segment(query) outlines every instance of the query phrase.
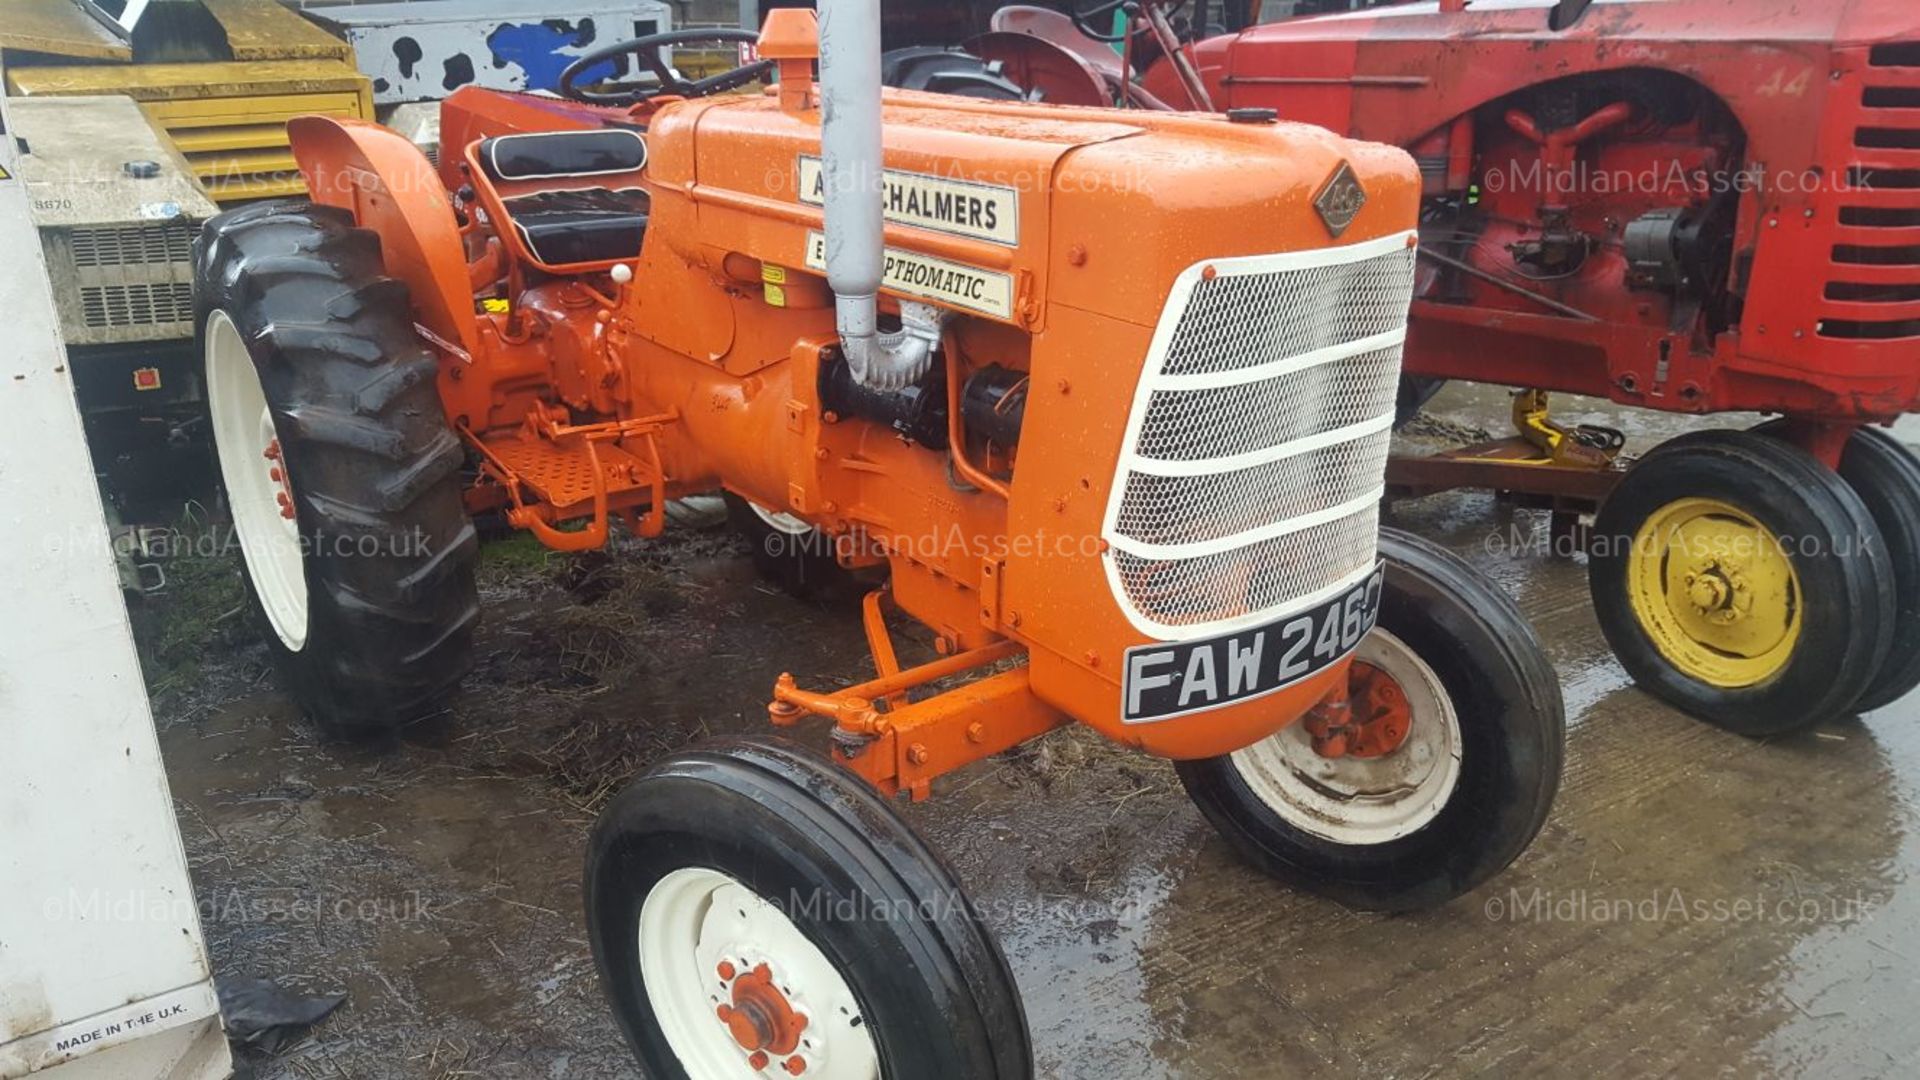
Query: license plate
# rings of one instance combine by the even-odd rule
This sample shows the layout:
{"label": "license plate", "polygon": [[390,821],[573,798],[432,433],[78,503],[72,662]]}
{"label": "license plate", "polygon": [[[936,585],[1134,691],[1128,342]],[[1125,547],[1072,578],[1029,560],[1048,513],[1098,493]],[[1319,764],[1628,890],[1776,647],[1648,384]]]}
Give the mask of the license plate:
{"label": "license plate", "polygon": [[1205,639],[1137,646],[1127,650],[1123,683],[1123,722],[1131,724],[1164,720],[1248,701],[1299,683],[1348,656],[1377,622],[1384,574],[1384,561],[1367,577],[1345,592],[1308,611],[1291,614],[1260,626]]}

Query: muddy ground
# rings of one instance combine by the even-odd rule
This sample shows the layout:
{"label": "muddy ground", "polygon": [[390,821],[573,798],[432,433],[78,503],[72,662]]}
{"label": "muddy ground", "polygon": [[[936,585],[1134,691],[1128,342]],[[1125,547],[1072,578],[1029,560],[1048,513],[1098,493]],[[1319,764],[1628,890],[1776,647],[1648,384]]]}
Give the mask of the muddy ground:
{"label": "muddy ground", "polygon": [[[1070,730],[948,778],[906,815],[950,857],[999,933],[1020,981],[1044,1076],[1106,1079],[1315,1075],[1421,1076],[1447,1073],[1913,1075],[1920,1066],[1920,843],[1920,698],[1791,739],[1752,743],[1687,720],[1635,690],[1608,654],[1587,604],[1581,560],[1548,556],[1544,519],[1467,493],[1400,504],[1394,522],[1446,542],[1494,576],[1533,618],[1563,678],[1572,726],[1566,779],[1554,815],[1536,845],[1495,884],[1438,912],[1396,918],[1357,914],[1269,883],[1238,861],[1188,804],[1168,768]],[[479,667],[445,718],[391,746],[355,747],[322,740],[277,691],[239,603],[231,558],[183,559],[170,588],[135,613],[176,801],[217,971],[350,995],[343,1010],[286,1052],[250,1063],[265,1078],[598,1078],[636,1075],[599,996],[579,914],[581,844],[597,804],[631,771],[706,734],[761,729],[768,685],[786,669],[811,686],[855,681],[870,674],[855,607],[797,602],[757,581],[745,550],[722,528],[691,529],[602,558],[547,556],[520,539],[486,549]],[[1430,408],[1429,433],[1501,427],[1498,392],[1451,389]],[[1569,417],[1624,425],[1641,448],[1675,426],[1575,402]]]}

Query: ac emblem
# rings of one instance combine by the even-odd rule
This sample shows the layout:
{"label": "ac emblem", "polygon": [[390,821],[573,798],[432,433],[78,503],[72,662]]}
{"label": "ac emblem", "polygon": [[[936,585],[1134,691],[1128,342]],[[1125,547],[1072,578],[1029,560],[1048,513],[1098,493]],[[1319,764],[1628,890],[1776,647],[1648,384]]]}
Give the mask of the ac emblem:
{"label": "ac emblem", "polygon": [[1348,162],[1343,161],[1314,199],[1314,205],[1332,235],[1337,238],[1344,233],[1366,204],[1367,195]]}

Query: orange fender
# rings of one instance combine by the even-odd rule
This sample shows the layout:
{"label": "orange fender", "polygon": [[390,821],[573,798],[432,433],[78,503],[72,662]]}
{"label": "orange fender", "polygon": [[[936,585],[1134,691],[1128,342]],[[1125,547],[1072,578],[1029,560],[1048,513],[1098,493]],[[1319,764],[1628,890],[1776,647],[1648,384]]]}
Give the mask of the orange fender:
{"label": "orange fender", "polygon": [[451,200],[431,163],[417,147],[390,129],[362,120],[305,115],[291,120],[288,126],[293,152],[315,203],[349,210],[360,226],[375,231],[380,237],[386,272],[409,286],[418,323],[438,338],[473,355],[478,348],[469,271]]}

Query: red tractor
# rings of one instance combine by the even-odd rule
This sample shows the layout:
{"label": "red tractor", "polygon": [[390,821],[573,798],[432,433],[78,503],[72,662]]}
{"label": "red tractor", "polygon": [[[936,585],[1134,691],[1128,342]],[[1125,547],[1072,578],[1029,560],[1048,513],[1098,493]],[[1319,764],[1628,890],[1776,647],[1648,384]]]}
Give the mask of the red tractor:
{"label": "red tractor", "polygon": [[[1707,0],[1434,0],[1264,22],[1256,3],[1239,30],[1214,34],[1186,4],[1110,3],[1069,13],[1009,7],[969,47],[1013,93],[1054,102],[1213,110],[1303,122],[1409,149],[1424,177],[1420,264],[1402,399],[1450,378],[1522,387],[1514,412],[1525,436],[1508,447],[1395,464],[1411,491],[1466,484],[1544,495],[1582,493],[1600,504],[1587,542],[1596,615],[1623,665],[1644,688],[1691,713],[1741,733],[1766,736],[1890,703],[1920,684],[1920,464],[1881,428],[1920,402],[1920,9],[1906,0],[1732,6]],[[1617,433],[1560,427],[1545,415],[1546,390],[1683,413],[1764,412],[1782,417],[1750,431],[1703,427],[1619,469]]]}

